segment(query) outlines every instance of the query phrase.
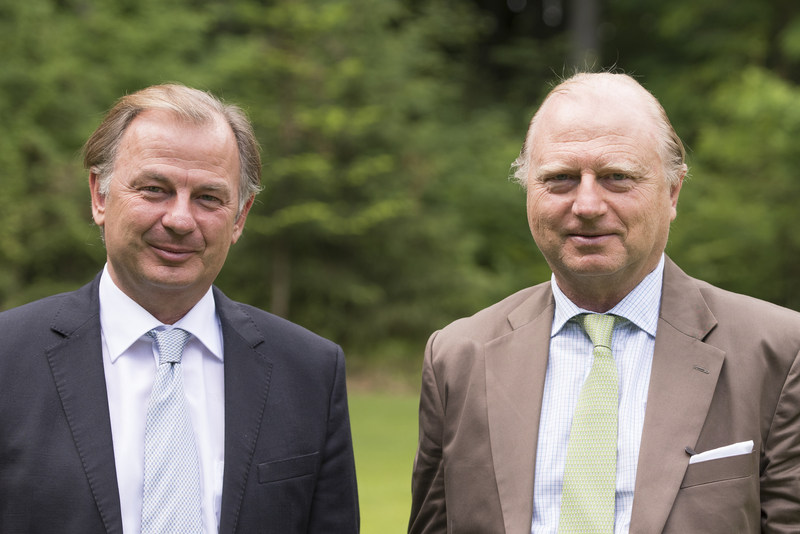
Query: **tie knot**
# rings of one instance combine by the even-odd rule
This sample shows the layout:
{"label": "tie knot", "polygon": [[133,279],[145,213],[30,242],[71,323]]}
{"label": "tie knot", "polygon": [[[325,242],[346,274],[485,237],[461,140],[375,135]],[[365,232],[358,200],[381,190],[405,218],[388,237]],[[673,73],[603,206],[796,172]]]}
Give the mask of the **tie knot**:
{"label": "tie knot", "polygon": [[178,328],[167,330],[160,330],[153,329],[146,334],[155,339],[159,353],[159,365],[166,363],[180,363],[183,350],[190,336],[189,332]]}
{"label": "tie knot", "polygon": [[592,342],[595,347],[607,347],[610,351],[613,331],[617,316],[606,314],[587,314],[583,316],[582,322],[585,330],[589,336]]}

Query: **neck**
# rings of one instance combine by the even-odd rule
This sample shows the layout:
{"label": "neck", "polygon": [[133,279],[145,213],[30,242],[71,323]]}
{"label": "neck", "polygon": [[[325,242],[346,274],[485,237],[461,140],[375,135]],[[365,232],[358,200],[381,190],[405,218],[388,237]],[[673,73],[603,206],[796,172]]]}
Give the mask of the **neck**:
{"label": "neck", "polygon": [[641,280],[636,280],[623,284],[615,284],[608,280],[581,280],[577,281],[564,279],[556,274],[556,281],[558,286],[567,298],[580,308],[597,313],[605,313],[615,306],[632,291]]}
{"label": "neck", "polygon": [[191,308],[183,310],[177,311],[158,311],[145,308],[147,311],[162,323],[166,325],[172,325],[174,324],[186,315]]}
{"label": "neck", "polygon": [[612,273],[601,275],[578,275],[574,273],[553,271],[559,288],[572,302],[583,309],[597,313],[606,313],[620,302],[631,292],[651,273],[657,268],[662,255],[658,255],[648,266],[635,270],[625,269]]}
{"label": "neck", "polygon": [[173,292],[165,291],[157,295],[152,295],[146,299],[140,299],[132,297],[136,302],[163,324],[171,325],[175,323],[185,316],[202,298],[205,293],[197,294],[184,291],[177,291]]}

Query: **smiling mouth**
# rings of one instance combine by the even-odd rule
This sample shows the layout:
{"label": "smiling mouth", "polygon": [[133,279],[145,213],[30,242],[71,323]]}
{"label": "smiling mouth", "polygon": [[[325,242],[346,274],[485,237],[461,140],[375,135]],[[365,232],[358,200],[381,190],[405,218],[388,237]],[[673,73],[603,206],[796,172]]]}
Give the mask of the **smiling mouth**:
{"label": "smiling mouth", "polygon": [[179,262],[183,261],[195,253],[195,251],[191,249],[172,248],[167,246],[151,245],[151,247],[156,253],[160,257],[165,260],[172,262]]}
{"label": "smiling mouth", "polygon": [[615,235],[610,233],[598,234],[568,234],[567,238],[580,244],[593,245],[598,244],[607,239],[611,238]]}

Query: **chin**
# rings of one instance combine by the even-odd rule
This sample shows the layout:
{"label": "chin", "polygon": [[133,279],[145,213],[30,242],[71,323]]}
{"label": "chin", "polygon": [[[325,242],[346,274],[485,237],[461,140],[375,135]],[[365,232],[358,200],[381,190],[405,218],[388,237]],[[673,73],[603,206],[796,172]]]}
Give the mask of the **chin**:
{"label": "chin", "polygon": [[164,291],[177,290],[183,290],[191,286],[199,285],[200,281],[199,277],[195,274],[187,272],[175,272],[173,269],[172,272],[166,272],[151,273],[146,278],[151,286],[158,288]]}
{"label": "chin", "polygon": [[583,276],[598,276],[611,275],[621,270],[623,266],[619,262],[611,260],[607,258],[585,258],[578,260],[565,262],[564,266],[566,270],[574,275]]}

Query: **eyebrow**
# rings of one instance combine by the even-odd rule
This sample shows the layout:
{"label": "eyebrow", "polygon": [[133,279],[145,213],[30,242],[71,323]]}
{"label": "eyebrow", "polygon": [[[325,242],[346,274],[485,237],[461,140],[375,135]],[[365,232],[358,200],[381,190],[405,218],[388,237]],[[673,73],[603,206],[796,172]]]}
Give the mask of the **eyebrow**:
{"label": "eyebrow", "polygon": [[[603,164],[598,167],[592,169],[599,175],[605,175],[611,173],[620,173],[633,176],[647,176],[652,170],[642,165],[631,162],[621,162],[616,164]],[[534,177],[539,180],[545,177],[561,174],[573,174],[580,173],[580,169],[576,166],[569,164],[564,164],[554,163],[552,164],[547,164],[536,167]]]}
{"label": "eyebrow", "polygon": [[136,182],[143,181],[152,180],[163,183],[165,182],[169,182],[168,178],[162,174],[152,171],[145,170],[136,175],[133,181]]}
{"label": "eyebrow", "polygon": [[[134,178],[133,182],[146,181],[151,180],[163,184],[167,184],[172,183],[172,180],[164,174],[150,170],[144,170],[139,175]],[[231,189],[225,182],[221,180],[217,183],[209,182],[203,182],[196,189],[203,191],[220,192],[230,193]]]}

